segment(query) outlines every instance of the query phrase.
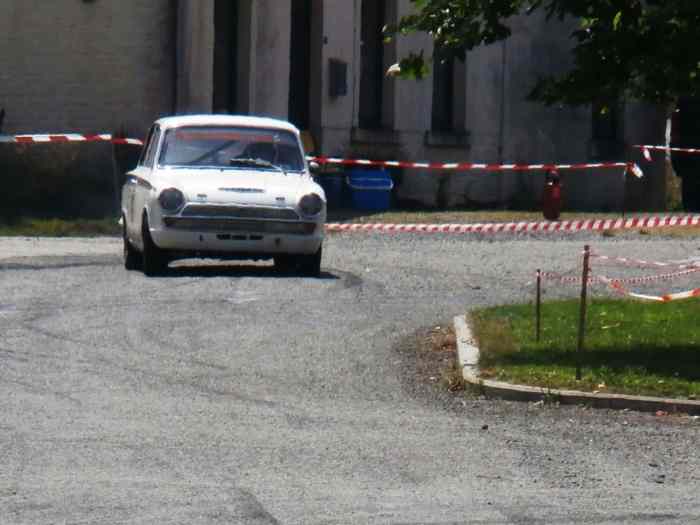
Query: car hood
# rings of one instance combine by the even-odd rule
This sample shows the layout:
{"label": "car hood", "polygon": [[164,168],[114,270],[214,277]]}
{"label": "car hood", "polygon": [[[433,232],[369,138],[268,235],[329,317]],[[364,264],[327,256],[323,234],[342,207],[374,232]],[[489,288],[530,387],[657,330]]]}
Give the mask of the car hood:
{"label": "car hood", "polygon": [[258,170],[220,169],[188,169],[179,168],[160,170],[157,180],[160,191],[168,187],[176,188],[184,193],[187,200],[191,202],[204,202],[216,204],[241,203],[253,205],[279,206],[283,207],[293,205],[305,194],[313,192],[325,197],[321,188],[310,177],[296,173],[284,174],[277,172]]}

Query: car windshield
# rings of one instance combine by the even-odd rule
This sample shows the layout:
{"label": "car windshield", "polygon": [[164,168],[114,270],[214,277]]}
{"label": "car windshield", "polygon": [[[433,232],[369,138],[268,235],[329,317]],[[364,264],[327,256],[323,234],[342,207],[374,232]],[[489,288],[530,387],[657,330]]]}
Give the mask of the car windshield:
{"label": "car windshield", "polygon": [[[299,172],[305,170],[302,154],[297,138],[292,132],[274,129],[234,127],[198,127],[184,127],[167,130],[165,136],[159,160],[160,166],[191,166],[242,169],[254,168],[259,169],[293,171]],[[264,162],[246,162],[257,160]]]}

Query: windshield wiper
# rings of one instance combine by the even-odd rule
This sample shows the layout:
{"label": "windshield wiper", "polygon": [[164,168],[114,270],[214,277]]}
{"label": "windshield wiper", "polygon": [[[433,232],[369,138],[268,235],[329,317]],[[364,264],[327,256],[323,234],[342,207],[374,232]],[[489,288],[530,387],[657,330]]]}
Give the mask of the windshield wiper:
{"label": "windshield wiper", "polygon": [[240,165],[253,166],[274,169],[286,175],[288,173],[282,167],[265,160],[257,158],[233,158],[228,161],[231,166]]}

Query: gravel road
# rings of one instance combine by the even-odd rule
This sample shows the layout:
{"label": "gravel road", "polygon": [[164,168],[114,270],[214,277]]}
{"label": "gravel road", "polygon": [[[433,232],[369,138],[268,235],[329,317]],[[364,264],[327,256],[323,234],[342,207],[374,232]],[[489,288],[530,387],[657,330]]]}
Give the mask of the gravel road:
{"label": "gravel road", "polygon": [[[322,279],[280,278],[266,265],[222,265],[181,262],[166,277],[151,279],[122,270],[117,239],[0,239],[0,524],[104,523],[381,524],[699,523],[700,463],[697,446],[700,422],[687,418],[514,403],[440,394],[430,385],[415,384],[411,347],[417,329],[443,324],[469,307],[529,300],[534,269],[575,273],[585,241],[604,254],[662,260],[686,260],[700,257],[700,240],[650,239],[633,235],[606,239],[597,236],[512,238],[507,237],[332,235],[327,239]],[[574,295],[575,288],[549,288],[548,297]]]}

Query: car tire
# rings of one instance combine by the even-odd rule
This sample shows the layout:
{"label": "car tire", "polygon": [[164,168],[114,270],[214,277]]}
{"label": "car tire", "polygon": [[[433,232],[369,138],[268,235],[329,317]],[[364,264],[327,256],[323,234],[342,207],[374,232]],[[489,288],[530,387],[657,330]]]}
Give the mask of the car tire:
{"label": "car tire", "polygon": [[167,267],[167,258],[161,249],[156,246],[151,237],[147,214],[144,213],[142,224],[142,240],[143,244],[142,261],[142,265],[143,271],[146,276],[157,276],[163,273]]}
{"label": "car tire", "polygon": [[298,268],[301,275],[312,277],[319,277],[321,273],[322,249],[321,245],[314,254],[298,256]]}
{"label": "car tire", "polygon": [[123,216],[122,220],[123,222],[123,252],[124,266],[127,271],[139,270],[141,266],[141,257],[138,251],[136,250],[128,239],[126,228],[126,220]]}
{"label": "car tire", "polygon": [[283,273],[287,273],[291,272],[294,268],[294,262],[292,256],[286,255],[278,255],[274,256],[274,268],[279,272]]}

